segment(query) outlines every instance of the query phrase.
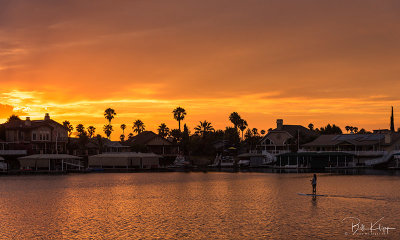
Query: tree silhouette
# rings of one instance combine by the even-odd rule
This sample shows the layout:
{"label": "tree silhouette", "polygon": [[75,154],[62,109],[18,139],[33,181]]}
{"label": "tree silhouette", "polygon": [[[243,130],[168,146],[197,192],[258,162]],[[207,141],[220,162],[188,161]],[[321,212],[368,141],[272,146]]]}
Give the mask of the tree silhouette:
{"label": "tree silhouette", "polygon": [[134,132],[138,134],[142,133],[145,129],[145,127],[144,123],[140,120],[136,120],[133,124],[133,128],[132,126],[133,132]]}
{"label": "tree silhouette", "polygon": [[113,131],[113,129],[112,125],[108,124],[103,126],[103,130],[106,135],[109,140],[110,138],[110,136]]}
{"label": "tree silhouette", "polygon": [[126,129],[126,125],[125,124],[121,124],[120,128],[123,130],[123,136],[124,134],[124,130]]}
{"label": "tree silhouette", "polygon": [[66,120],[66,121],[63,122],[63,126],[67,129],[68,133],[68,136],[71,136],[72,133],[74,128],[70,123],[70,122]]}
{"label": "tree silhouette", "polygon": [[164,138],[168,136],[170,130],[169,129],[165,123],[161,123],[159,127],[158,128],[158,135]]}
{"label": "tree silhouette", "polygon": [[104,117],[109,121],[109,125],[111,125],[111,121],[116,115],[116,114],[115,110],[111,108],[107,108],[104,113]]}
{"label": "tree silhouette", "polygon": [[308,127],[312,132],[314,129],[314,124],[310,123],[308,126]]}
{"label": "tree silhouette", "polygon": [[246,120],[242,119],[240,119],[239,124],[237,126],[242,133],[242,140],[244,137],[244,131],[247,127],[248,125]]}
{"label": "tree silhouette", "polygon": [[133,133],[129,133],[128,136],[129,141],[130,140],[133,139],[134,136]]}
{"label": "tree silhouette", "polygon": [[202,122],[200,121],[198,126],[195,127],[196,133],[197,133],[204,137],[204,135],[208,133],[209,132],[215,131],[215,130],[210,122],[208,122],[205,120]]}
{"label": "tree silhouette", "polygon": [[182,107],[178,107],[174,109],[172,113],[173,113],[173,115],[174,119],[178,121],[179,127],[179,131],[181,131],[181,121],[184,120],[186,114],[187,114],[185,109],[181,108]]}
{"label": "tree silhouette", "polygon": [[20,121],[21,120],[19,116],[14,114],[12,114],[7,120],[7,122],[18,121]]}
{"label": "tree silhouette", "polygon": [[236,129],[238,129],[238,125],[240,124],[241,119],[240,115],[236,112],[232,112],[229,117],[229,119],[233,124]]}
{"label": "tree silhouette", "polygon": [[224,132],[224,139],[228,141],[234,145],[238,145],[240,142],[240,138],[239,133],[237,129],[233,127],[226,127],[225,131]]}
{"label": "tree silhouette", "polygon": [[345,129],[347,132],[348,133],[350,129],[350,126],[345,126]]}
{"label": "tree silhouette", "polygon": [[250,131],[252,131],[253,136],[259,136],[258,129],[256,128],[254,128]]}
{"label": "tree silhouette", "polygon": [[90,138],[94,137],[96,128],[94,126],[89,126],[87,129],[89,139]]}
{"label": "tree silhouette", "polygon": [[263,135],[267,132],[265,130],[261,130],[261,135]]}
{"label": "tree silhouette", "polygon": [[120,136],[120,141],[123,142],[124,142],[125,136],[126,135],[122,134]]}
{"label": "tree silhouette", "polygon": [[253,136],[253,132],[249,129],[248,128],[244,136],[246,140],[250,140]]}
{"label": "tree silhouette", "polygon": [[172,129],[169,134],[169,135],[172,139],[174,143],[176,143],[180,141],[182,133],[179,129]]}
{"label": "tree silhouette", "polygon": [[84,136],[82,135],[87,135],[85,128],[83,124],[79,124],[76,126],[76,130],[77,132],[79,137]]}
{"label": "tree silhouette", "polygon": [[324,134],[328,135],[335,134],[342,134],[342,130],[339,128],[341,127],[339,127],[334,124],[332,125],[328,124],[326,127],[322,127],[318,130],[320,134]]}

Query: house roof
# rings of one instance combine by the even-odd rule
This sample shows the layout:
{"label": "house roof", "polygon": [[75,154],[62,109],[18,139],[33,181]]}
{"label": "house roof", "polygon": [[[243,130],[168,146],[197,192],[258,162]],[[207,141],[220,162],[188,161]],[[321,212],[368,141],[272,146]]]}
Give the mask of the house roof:
{"label": "house roof", "polygon": [[270,131],[270,132],[274,132],[285,131],[289,133],[292,137],[296,137],[298,133],[302,134],[303,135],[315,136],[318,134],[313,131],[312,131],[305,127],[300,125],[282,125],[282,128],[280,129],[275,129]]}
{"label": "house roof", "polygon": [[303,146],[332,146],[342,144],[349,144],[358,146],[373,145],[377,144],[383,141],[386,135],[382,134],[342,134],[340,135],[322,135],[313,141],[309,143],[304,144]]}
{"label": "house roof", "polygon": [[276,128],[272,130],[271,130],[259,141],[261,142],[265,140],[271,133],[281,133],[285,132],[289,134],[292,137],[297,138],[298,134],[300,134],[302,140],[310,141],[310,139],[312,139],[318,136],[318,135],[316,132],[312,131],[305,127],[300,125],[282,125],[281,129]]}
{"label": "house roof", "polygon": [[141,133],[129,140],[127,142],[132,145],[146,145],[155,138],[162,139],[165,143],[170,144],[172,143],[168,140],[151,131],[145,131]]}
{"label": "house roof", "polygon": [[81,159],[81,157],[73,156],[74,155],[62,154],[34,154],[36,155],[31,155],[23,157],[17,158],[22,160],[35,159],[58,159],[62,160],[69,159]]}
{"label": "house roof", "polygon": [[31,120],[30,126],[26,124],[26,120],[13,120],[9,122],[4,123],[3,126],[7,129],[17,129],[15,128],[32,129],[37,128],[43,126],[47,126],[51,128],[55,128],[50,124],[56,124],[62,127],[64,127],[63,125],[51,119],[49,120]]}

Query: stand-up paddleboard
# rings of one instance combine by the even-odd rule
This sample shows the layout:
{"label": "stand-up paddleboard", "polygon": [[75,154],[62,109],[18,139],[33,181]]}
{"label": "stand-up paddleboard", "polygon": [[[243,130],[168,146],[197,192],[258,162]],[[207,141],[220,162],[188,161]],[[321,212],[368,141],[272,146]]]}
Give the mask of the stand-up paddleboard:
{"label": "stand-up paddleboard", "polygon": [[326,195],[312,194],[298,193],[298,195],[305,196],[326,196]]}

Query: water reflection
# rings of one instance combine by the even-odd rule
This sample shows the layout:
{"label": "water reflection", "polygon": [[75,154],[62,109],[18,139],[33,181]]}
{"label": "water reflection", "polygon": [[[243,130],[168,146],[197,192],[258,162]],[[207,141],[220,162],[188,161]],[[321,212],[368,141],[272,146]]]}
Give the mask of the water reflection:
{"label": "water reflection", "polygon": [[[276,174],[253,172],[226,173],[222,172],[194,173],[131,173],[71,175],[63,176],[22,176],[2,177],[0,183],[0,222],[0,239],[58,239],[62,238],[89,239],[113,239],[160,238],[179,239],[183,238],[198,239],[222,238],[241,239],[271,238],[276,239],[308,239],[312,238],[327,239],[342,239],[349,226],[341,221],[345,217],[357,217],[365,221],[379,220],[383,216],[386,225],[400,229],[400,211],[399,176],[390,176],[342,175],[326,173],[318,174],[318,193],[325,196],[302,196],[297,193],[311,193],[310,179],[313,175],[309,173],[287,174]],[[399,239],[400,230],[393,230],[385,239]]]}

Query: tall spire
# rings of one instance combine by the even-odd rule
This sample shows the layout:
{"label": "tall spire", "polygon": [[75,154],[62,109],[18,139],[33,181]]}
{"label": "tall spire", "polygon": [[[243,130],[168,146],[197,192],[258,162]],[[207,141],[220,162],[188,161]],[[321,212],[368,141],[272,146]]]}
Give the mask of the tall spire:
{"label": "tall spire", "polygon": [[394,118],[393,109],[393,105],[392,107],[391,122],[390,129],[393,133],[395,131],[394,124]]}

